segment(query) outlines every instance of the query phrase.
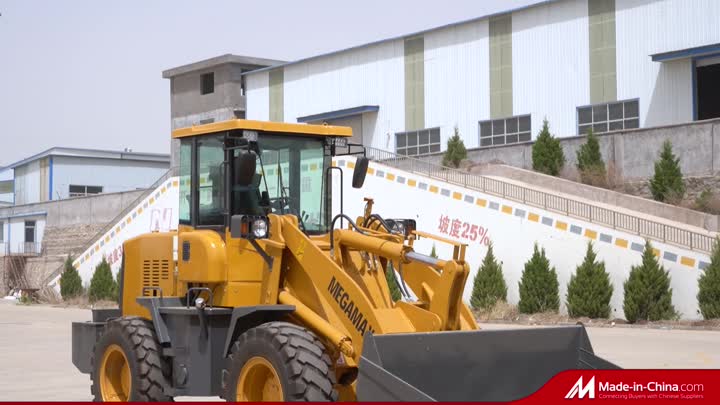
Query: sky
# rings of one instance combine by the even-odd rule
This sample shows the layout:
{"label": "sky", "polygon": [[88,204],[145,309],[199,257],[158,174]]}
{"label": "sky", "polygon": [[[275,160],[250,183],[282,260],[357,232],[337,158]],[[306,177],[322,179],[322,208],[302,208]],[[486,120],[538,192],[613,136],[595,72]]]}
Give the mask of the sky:
{"label": "sky", "polygon": [[527,5],[540,0],[366,0],[353,2],[332,0],[274,1],[229,0],[207,1],[169,0],[148,1],[34,0],[0,0],[0,167],[55,146],[118,150],[129,148],[138,152],[169,153],[170,123],[169,80],[161,78],[162,70],[227,53],[290,61]]}

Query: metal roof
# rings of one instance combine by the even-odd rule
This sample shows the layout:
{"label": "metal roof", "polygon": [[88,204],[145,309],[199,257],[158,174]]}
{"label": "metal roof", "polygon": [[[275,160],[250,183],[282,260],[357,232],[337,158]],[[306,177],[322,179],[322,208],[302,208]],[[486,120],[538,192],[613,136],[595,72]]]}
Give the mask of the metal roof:
{"label": "metal roof", "polygon": [[443,25],[411,33],[384,39],[363,44],[301,59],[262,68],[242,73],[242,75],[249,75],[274,69],[301,63],[308,61],[338,54],[348,51],[355,50],[397,40],[413,37],[440,30],[492,18],[493,17],[515,12],[556,2],[562,0],[542,0],[525,6],[524,6],[484,15],[482,16]]}
{"label": "metal roof", "polygon": [[652,60],[656,62],[662,62],[693,57],[705,56],[720,53],[720,44],[709,45],[661,53],[650,55]]}
{"label": "metal roof", "polygon": [[248,130],[281,133],[292,133],[304,135],[329,136],[343,136],[348,137],[352,136],[352,128],[343,126],[318,125],[276,122],[272,122],[238,119],[218,122],[176,129],[172,133],[172,138],[179,138],[219,132],[233,130]]}
{"label": "metal roof", "polygon": [[251,69],[266,67],[285,63],[284,61],[228,54],[223,55],[169,69],[162,72],[162,78],[171,78],[180,75],[210,68],[225,64],[239,64]]}
{"label": "metal roof", "polygon": [[54,147],[6,166],[5,169],[12,169],[49,156],[63,156],[89,158],[96,158],[123,160],[146,161],[163,162],[170,163],[170,154],[147,153],[141,152],[116,151],[93,149],[74,148],[62,147]]}
{"label": "metal roof", "polygon": [[367,112],[375,112],[379,111],[379,105],[364,105],[356,107],[343,109],[299,117],[296,119],[300,123],[304,123],[317,122],[348,117],[353,116],[360,115]]}

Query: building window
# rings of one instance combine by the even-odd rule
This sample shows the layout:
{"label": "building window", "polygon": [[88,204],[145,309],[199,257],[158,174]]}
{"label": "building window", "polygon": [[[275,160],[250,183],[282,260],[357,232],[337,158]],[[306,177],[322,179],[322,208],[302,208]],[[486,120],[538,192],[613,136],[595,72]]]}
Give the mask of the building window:
{"label": "building window", "polygon": [[515,116],[507,118],[482,121],[479,122],[479,129],[480,147],[511,144],[522,142],[526,142],[531,140],[531,115],[523,115],[521,116]]}
{"label": "building window", "polygon": [[209,72],[211,73],[206,73],[201,75],[201,95],[209,94],[214,92],[214,72]]}
{"label": "building window", "polygon": [[440,128],[432,128],[414,131],[409,131],[396,133],[396,153],[400,155],[414,156],[427,154],[436,152],[440,152],[441,148],[440,133]]}
{"label": "building window", "polygon": [[4,222],[0,221],[0,243],[4,242]]}
{"label": "building window", "polygon": [[23,240],[27,243],[34,243],[35,241],[36,234],[35,233],[36,225],[36,221],[32,220],[29,220],[24,222],[25,228],[25,240]]}
{"label": "building window", "polygon": [[103,186],[96,186],[74,185],[69,185],[69,197],[81,197],[83,196],[99,194],[103,192]]}
{"label": "building window", "polygon": [[590,106],[578,107],[577,110],[578,134],[586,134],[591,127],[595,134],[618,130],[639,128],[639,99],[607,103],[599,104]]}

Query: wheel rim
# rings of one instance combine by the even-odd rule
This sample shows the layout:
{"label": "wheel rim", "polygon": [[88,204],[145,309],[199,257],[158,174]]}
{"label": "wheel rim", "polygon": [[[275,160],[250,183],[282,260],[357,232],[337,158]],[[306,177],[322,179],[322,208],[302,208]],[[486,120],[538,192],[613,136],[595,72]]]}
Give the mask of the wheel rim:
{"label": "wheel rim", "polygon": [[270,362],[262,357],[253,357],[247,361],[241,370],[238,380],[236,392],[236,401],[250,401],[254,402],[261,401],[282,402],[284,398],[281,382],[277,372]]}
{"label": "wheel rim", "polygon": [[121,347],[116,344],[111,344],[105,351],[103,355],[100,367],[100,375],[99,377],[100,389],[103,401],[108,402],[123,402],[128,401],[131,387],[131,374],[129,364],[126,356]]}

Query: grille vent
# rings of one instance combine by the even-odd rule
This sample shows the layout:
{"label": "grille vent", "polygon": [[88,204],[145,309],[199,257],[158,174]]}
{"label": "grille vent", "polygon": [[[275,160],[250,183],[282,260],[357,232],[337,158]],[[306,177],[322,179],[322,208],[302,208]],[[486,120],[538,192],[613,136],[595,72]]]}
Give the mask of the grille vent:
{"label": "grille vent", "polygon": [[[169,264],[169,260],[152,259],[154,260],[143,260],[143,277],[142,282],[144,287],[161,287],[161,281],[168,281],[170,276],[169,271],[170,267]],[[143,295],[146,296],[152,296],[159,295],[159,291],[155,290],[146,290]]]}

